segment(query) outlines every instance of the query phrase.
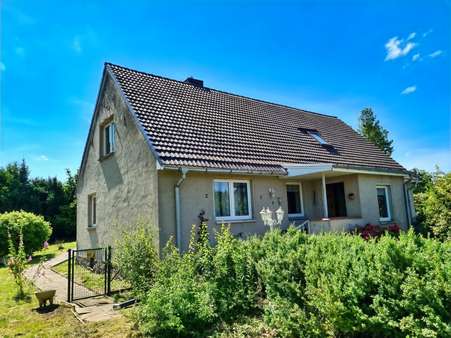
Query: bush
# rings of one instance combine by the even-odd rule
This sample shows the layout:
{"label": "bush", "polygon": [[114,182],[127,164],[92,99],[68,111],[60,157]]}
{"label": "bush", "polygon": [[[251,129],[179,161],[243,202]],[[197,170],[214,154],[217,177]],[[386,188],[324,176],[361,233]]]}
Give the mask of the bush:
{"label": "bush", "polygon": [[159,259],[158,253],[156,249],[153,235],[147,231],[144,225],[137,224],[136,230],[129,232],[124,232],[120,238],[116,243],[113,255],[113,263],[119,267],[121,277],[128,281],[132,287],[137,297],[149,290],[153,283],[156,273],[158,269]]}
{"label": "bush", "polygon": [[29,255],[43,247],[44,242],[48,240],[52,232],[50,225],[43,217],[32,213],[21,211],[14,211],[0,214],[0,257],[8,255],[8,231],[11,235],[12,242],[16,250],[18,249],[20,240],[20,233],[23,233],[23,241],[25,253]]}
{"label": "bush", "polygon": [[400,235],[399,239],[385,235],[376,240],[365,241],[357,236],[328,234],[317,236],[306,236],[289,231],[286,236],[275,233],[265,237],[272,237],[272,242],[279,242],[274,253],[271,249],[275,247],[265,238],[269,243],[268,255],[259,262],[259,268],[267,293],[267,301],[265,305],[265,320],[283,336],[367,336],[390,337],[421,336],[448,336],[451,332],[450,322],[451,318],[451,274],[451,252],[449,243],[441,244],[436,241],[415,236],[412,232]]}
{"label": "bush", "polygon": [[262,287],[258,277],[256,266],[256,259],[255,253],[259,242],[254,239],[244,241],[233,238],[228,228],[224,227],[217,236],[217,244],[213,251],[212,264],[213,262],[213,274],[211,278],[215,286],[215,298],[218,314],[222,319],[231,319],[246,313],[250,313],[256,310],[261,302],[261,295]]}
{"label": "bush", "polygon": [[137,313],[138,323],[142,332],[146,335],[170,337],[179,336],[193,336],[203,331],[213,324],[217,318],[213,295],[213,285],[202,276],[196,273],[196,265],[191,254],[180,256],[174,246],[170,243],[166,250],[165,256],[161,264],[161,268],[154,285],[148,293]]}
{"label": "bush", "polygon": [[189,252],[181,256],[171,244],[164,256],[154,284],[138,308],[138,324],[146,335],[167,336],[184,336],[205,335],[223,321],[228,323],[245,318],[263,318],[267,326],[279,336],[286,337],[302,336],[307,337],[342,336],[401,337],[410,336],[439,337],[451,335],[451,242],[443,242],[415,235],[412,231],[394,236],[383,234],[377,238],[364,239],[350,234],[327,234],[314,236],[308,235],[291,228],[284,234],[277,230],[267,233],[264,237],[241,240],[234,238],[226,227],[217,236],[217,243],[215,247],[210,246],[203,235],[199,236],[201,240],[193,243]]}

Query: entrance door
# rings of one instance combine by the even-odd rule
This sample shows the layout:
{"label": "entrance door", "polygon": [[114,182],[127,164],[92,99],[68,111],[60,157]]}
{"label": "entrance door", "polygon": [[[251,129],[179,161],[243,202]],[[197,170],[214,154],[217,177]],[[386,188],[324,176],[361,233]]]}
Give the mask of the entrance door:
{"label": "entrance door", "polygon": [[344,183],[342,182],[336,183],[326,184],[326,188],[328,209],[328,213],[329,217],[347,217],[346,206],[344,188]]}

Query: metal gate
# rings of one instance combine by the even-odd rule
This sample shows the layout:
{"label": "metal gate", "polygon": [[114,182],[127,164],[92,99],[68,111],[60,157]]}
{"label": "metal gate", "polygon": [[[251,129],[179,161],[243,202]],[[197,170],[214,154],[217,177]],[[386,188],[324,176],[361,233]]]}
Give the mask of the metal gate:
{"label": "metal gate", "polygon": [[130,285],[122,279],[119,269],[112,264],[112,252],[113,250],[110,246],[105,248],[86,249],[74,250],[68,249],[68,263],[67,265],[68,271],[67,275],[68,279],[67,298],[69,302],[104,295],[110,295],[113,293],[130,289]]}

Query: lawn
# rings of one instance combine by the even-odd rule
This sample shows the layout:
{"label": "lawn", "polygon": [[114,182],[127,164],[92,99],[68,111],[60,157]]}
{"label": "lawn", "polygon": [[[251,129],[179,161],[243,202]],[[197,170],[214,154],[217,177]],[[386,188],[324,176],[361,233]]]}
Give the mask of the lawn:
{"label": "lawn", "polygon": [[43,249],[34,253],[32,257],[32,259],[31,264],[35,264],[40,262],[41,260],[46,261],[53,258],[58,255],[64,252],[67,252],[68,249],[74,249],[76,246],[76,242],[65,242],[67,243],[62,243],[50,245],[47,249]]}
{"label": "lawn", "polygon": [[[12,276],[7,267],[0,267],[0,337],[7,337],[21,336],[26,337],[125,337],[133,334],[130,321],[124,316],[118,319],[94,323],[82,324],[76,319],[69,308],[60,306],[48,313],[40,313],[36,310],[38,307],[38,303],[33,294],[33,286],[28,287],[29,292],[32,296],[25,300],[18,300],[15,298],[17,290]],[[48,259],[53,257],[59,252],[74,246],[74,243],[65,243],[62,250],[58,250],[58,245],[51,245],[48,249],[35,253],[32,263],[36,263],[43,259]]]}

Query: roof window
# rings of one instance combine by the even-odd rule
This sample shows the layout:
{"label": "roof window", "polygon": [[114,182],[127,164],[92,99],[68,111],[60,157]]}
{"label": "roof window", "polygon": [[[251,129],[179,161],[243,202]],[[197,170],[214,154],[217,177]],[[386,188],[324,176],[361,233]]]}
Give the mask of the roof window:
{"label": "roof window", "polygon": [[331,144],[327,142],[327,141],[323,139],[318,131],[319,130],[308,128],[298,128],[302,133],[307,134],[314,138],[318,143],[324,146],[331,146]]}
{"label": "roof window", "polygon": [[322,145],[331,145],[321,137],[318,131],[308,131],[307,133],[311,136]]}

